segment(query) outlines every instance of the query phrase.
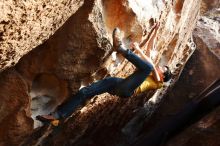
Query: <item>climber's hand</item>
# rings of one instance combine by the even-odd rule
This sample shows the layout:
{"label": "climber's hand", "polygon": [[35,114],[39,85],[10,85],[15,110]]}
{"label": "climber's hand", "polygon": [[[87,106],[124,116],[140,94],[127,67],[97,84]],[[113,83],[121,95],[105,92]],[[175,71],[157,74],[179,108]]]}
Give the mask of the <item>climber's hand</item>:
{"label": "climber's hand", "polygon": [[136,42],[135,42],[131,44],[131,48],[133,48],[133,49],[138,51],[139,52],[141,50],[138,43]]}

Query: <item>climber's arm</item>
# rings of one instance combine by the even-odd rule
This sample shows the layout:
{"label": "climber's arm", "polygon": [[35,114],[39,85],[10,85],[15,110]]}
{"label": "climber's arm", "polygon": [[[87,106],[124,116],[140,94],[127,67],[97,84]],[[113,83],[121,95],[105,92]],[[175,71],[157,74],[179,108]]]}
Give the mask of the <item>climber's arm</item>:
{"label": "climber's arm", "polygon": [[138,44],[139,43],[134,42],[136,43],[132,43],[134,44],[132,45],[135,50],[139,53],[144,60],[152,64],[153,68],[153,75],[154,77],[158,82],[161,81],[159,74],[155,66],[150,58],[146,56],[142,50],[140,48]]}
{"label": "climber's arm", "polygon": [[[155,35],[157,32],[157,30],[158,24],[157,24],[153,26],[150,31],[148,35],[147,34],[147,38],[146,36],[140,43],[139,46],[142,47],[146,44],[148,44],[151,39],[155,37]],[[155,30],[155,28],[156,28],[156,29]]]}
{"label": "climber's arm", "polygon": [[146,51],[145,55],[146,53],[149,57],[151,49],[152,49],[156,46],[154,46],[155,42],[155,37],[156,39],[158,28],[159,30],[160,23],[158,23],[154,25],[149,33],[146,38],[145,37],[141,43],[140,41],[139,47],[144,48],[142,49],[146,50]]}

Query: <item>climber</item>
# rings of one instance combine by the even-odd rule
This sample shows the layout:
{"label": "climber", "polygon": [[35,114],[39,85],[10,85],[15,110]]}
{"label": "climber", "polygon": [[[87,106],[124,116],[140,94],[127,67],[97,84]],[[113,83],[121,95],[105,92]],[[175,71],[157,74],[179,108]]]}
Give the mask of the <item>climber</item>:
{"label": "climber", "polygon": [[108,77],[102,80],[95,82],[88,86],[81,89],[73,96],[68,100],[59,106],[56,111],[48,115],[40,115],[36,117],[40,122],[46,123],[51,122],[54,126],[58,125],[60,119],[65,119],[71,115],[76,109],[86,101],[94,96],[107,92],[113,95],[117,95],[117,96],[126,98],[131,96],[134,94],[138,94],[144,91],[151,89],[156,89],[162,87],[162,83],[168,81],[171,77],[171,73],[168,67],[160,67],[156,68],[154,64],[152,63],[151,59],[144,54],[137,43],[133,43],[132,48],[137,52],[138,52],[143,59],[142,59],[130,50],[124,47],[121,40],[120,32],[119,28],[115,28],[113,32],[113,50],[118,52],[134,65],[136,66],[137,70],[132,74],[126,78]]}

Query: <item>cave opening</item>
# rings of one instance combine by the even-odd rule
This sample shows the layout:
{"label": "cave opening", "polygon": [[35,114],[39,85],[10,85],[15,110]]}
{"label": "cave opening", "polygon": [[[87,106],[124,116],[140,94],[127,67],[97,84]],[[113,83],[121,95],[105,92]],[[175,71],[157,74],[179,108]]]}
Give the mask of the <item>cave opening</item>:
{"label": "cave opening", "polygon": [[41,73],[36,76],[33,81],[32,84],[30,92],[31,100],[31,110],[32,116],[31,116],[34,120],[34,128],[36,128],[42,125],[41,122],[37,121],[35,118],[37,115],[48,114],[51,112],[53,112],[57,106],[63,102],[67,96],[68,91],[67,84],[65,81],[61,80],[54,75],[52,74]]}
{"label": "cave opening", "polygon": [[[215,64],[208,60],[206,56],[196,57],[194,61],[190,60],[192,68],[186,68],[189,73],[185,71],[185,76],[174,90],[167,86],[163,91],[159,90],[155,96],[148,94],[142,96],[123,99],[106,94],[98,97],[94,97],[80,112],[72,116],[55,137],[51,136],[50,129],[45,131],[41,127],[42,133],[35,133],[38,129],[32,130],[33,121],[30,116],[34,119],[37,115],[50,113],[67,98],[69,94],[73,95],[81,87],[86,86],[95,80],[104,78],[108,73],[113,76],[123,77],[135,70],[125,61],[108,72],[107,68],[102,58],[103,54],[107,54],[111,47],[110,43],[112,31],[115,27],[119,27],[124,33],[125,43],[129,43],[132,41],[140,42],[143,36],[148,36],[150,28],[157,22],[161,22],[156,39],[155,48],[152,47],[150,56],[156,64],[165,65],[168,63],[177,72],[176,76],[180,74],[179,70],[183,69],[190,50],[184,48],[196,22],[199,10],[199,0],[192,1],[188,0],[183,1],[179,0],[174,1],[164,0],[151,0],[147,1],[143,0],[136,1],[128,0],[95,0],[91,1],[71,1],[73,2],[66,1],[42,4],[40,3],[26,3],[25,10],[23,5],[19,8],[18,3],[9,4],[10,10],[5,11],[14,21],[10,23],[3,23],[2,28],[4,28],[4,40],[2,40],[6,45],[1,52],[1,56],[6,64],[1,66],[11,66],[9,62],[17,62],[20,57],[32,50],[16,67],[11,69],[1,77],[1,112],[0,143],[8,143],[5,145],[18,145],[27,138],[24,137],[31,135],[30,143],[38,143],[32,145],[45,145],[45,141],[53,141],[49,145],[76,145],[76,143],[95,145],[128,145],[133,139],[124,136],[121,130],[130,120],[136,118],[136,114],[141,115],[140,109],[144,108],[144,116],[137,119],[144,122],[133,123],[137,125],[130,134],[134,139],[138,139],[139,131],[148,130],[142,128],[144,124],[150,127],[149,123],[143,123],[150,121],[155,125],[157,121],[161,121],[176,111],[188,98],[187,94],[192,95],[196,86],[205,86],[206,81],[217,75],[212,73],[216,67],[210,68]],[[197,72],[203,75],[203,78],[195,78]],[[34,121],[35,128],[41,125],[39,121]],[[170,94],[168,98],[160,96],[162,94]],[[154,113],[158,113],[155,119],[151,118]],[[178,71],[175,67],[176,63],[180,66]],[[166,105],[159,109],[158,106],[163,106],[162,99]],[[205,67],[203,72],[200,67]],[[211,72],[205,71],[211,68]],[[21,34],[24,40],[20,39]],[[36,45],[40,45],[35,49]],[[21,20],[22,23],[17,23]],[[175,81],[179,79],[176,77]]]}

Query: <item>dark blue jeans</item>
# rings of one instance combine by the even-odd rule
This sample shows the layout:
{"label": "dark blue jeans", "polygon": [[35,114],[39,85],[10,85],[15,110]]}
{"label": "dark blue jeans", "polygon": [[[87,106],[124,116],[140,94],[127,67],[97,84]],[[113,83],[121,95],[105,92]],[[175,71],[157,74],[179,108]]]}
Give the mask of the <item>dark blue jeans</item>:
{"label": "dark blue jeans", "polygon": [[112,77],[108,77],[102,80],[95,82],[88,86],[81,89],[66,102],[62,104],[57,108],[56,115],[59,115],[60,118],[65,118],[71,115],[75,110],[78,107],[94,96],[97,95],[107,92],[111,94],[116,95],[122,97],[130,97],[134,92],[137,87],[141,85],[142,81],[143,82],[153,69],[153,68],[152,64],[145,61],[138,57],[138,56],[128,49],[127,50],[121,49],[124,47],[120,46],[119,49],[121,54],[129,61],[134,65],[136,66],[137,70],[132,74],[126,78],[125,79],[121,78]]}

